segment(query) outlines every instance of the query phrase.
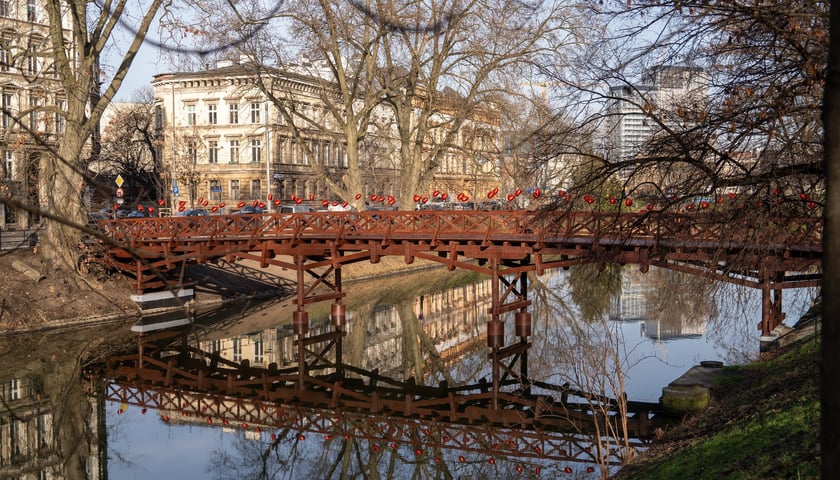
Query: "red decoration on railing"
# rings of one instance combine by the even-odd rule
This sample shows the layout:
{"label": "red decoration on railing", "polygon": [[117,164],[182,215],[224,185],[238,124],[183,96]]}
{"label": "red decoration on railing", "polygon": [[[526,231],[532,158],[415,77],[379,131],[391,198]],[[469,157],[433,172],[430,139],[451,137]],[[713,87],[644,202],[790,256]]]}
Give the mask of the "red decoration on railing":
{"label": "red decoration on railing", "polygon": [[299,197],[295,199],[295,203],[297,204],[301,204],[303,200],[301,197]]}
{"label": "red decoration on railing", "polygon": [[155,209],[155,207],[151,206],[148,207],[148,212],[150,213],[154,213]]}
{"label": "red decoration on railing", "polygon": [[227,205],[226,204],[225,202],[220,202],[218,206],[220,207],[218,208],[223,208]]}
{"label": "red decoration on railing", "polygon": [[421,202],[422,204],[426,204],[428,201],[428,197],[425,197],[425,196],[421,198]]}
{"label": "red decoration on railing", "polygon": [[521,188],[517,188],[514,192],[514,194],[516,197],[520,196],[522,192]]}
{"label": "red decoration on railing", "polygon": [[204,202],[204,197],[202,196],[198,198],[197,201],[200,204]]}
{"label": "red decoration on railing", "polygon": [[324,199],[321,202],[322,206],[326,207],[329,206],[330,202],[328,200]]}
{"label": "red decoration on railing", "polygon": [[615,205],[617,203],[617,199],[614,197],[610,197],[609,200],[610,205]]}
{"label": "red decoration on railing", "polygon": [[418,203],[421,198],[421,196],[417,194],[416,193],[413,197],[413,198],[414,203]]}
{"label": "red decoration on railing", "polygon": [[269,201],[273,200],[274,196],[273,193],[269,193],[267,197],[267,198]]}
{"label": "red decoration on railing", "polygon": [[139,211],[143,211],[144,210],[144,206],[141,204],[140,203],[137,207],[138,212]]}
{"label": "red decoration on railing", "polygon": [[369,200],[371,201],[375,201],[377,200],[377,196],[376,194],[372,194],[369,196]]}
{"label": "red decoration on railing", "polygon": [[281,199],[274,199],[273,204],[273,205],[278,206],[282,203],[280,200]]}
{"label": "red decoration on railing", "polygon": [[805,193],[800,193],[799,195],[800,199],[804,201],[808,199],[808,195]]}
{"label": "red decoration on railing", "polygon": [[511,193],[507,195],[507,200],[510,202],[512,202],[515,198],[514,194]]}
{"label": "red decoration on railing", "polygon": [[310,201],[314,201],[315,200],[315,196],[314,194],[310,194],[309,199]]}
{"label": "red decoration on railing", "polygon": [[706,201],[701,201],[700,206],[701,209],[706,209],[709,207],[709,203]]}
{"label": "red decoration on railing", "polygon": [[178,208],[179,213],[184,211],[186,207],[184,205],[180,205]]}
{"label": "red decoration on railing", "polygon": [[807,205],[809,209],[813,209],[818,205],[815,202],[811,201],[809,201]]}
{"label": "red decoration on railing", "polygon": [[259,204],[259,208],[261,209],[265,209],[266,208],[266,204],[264,202],[260,202]]}
{"label": "red decoration on railing", "polygon": [[432,196],[436,198],[437,197],[439,196],[441,192],[439,190],[435,190],[434,192],[433,190]]}
{"label": "red decoration on railing", "polygon": [[165,200],[161,199],[157,200],[157,202],[158,206],[162,206],[165,205]]}
{"label": "red decoration on railing", "polygon": [[588,194],[583,196],[584,200],[587,204],[591,204],[594,203],[595,199],[590,194],[589,196]]}
{"label": "red decoration on railing", "polygon": [[633,200],[630,198],[626,198],[624,204],[625,202],[625,206],[629,207],[633,205]]}
{"label": "red decoration on railing", "polygon": [[214,213],[218,212],[219,209],[218,206],[213,206],[212,208],[211,206],[211,211]]}
{"label": "red decoration on railing", "polygon": [[541,190],[538,188],[536,189],[535,189],[532,195],[534,199],[538,199],[539,198],[541,194]]}
{"label": "red decoration on railing", "polygon": [[440,196],[443,201],[447,200],[448,196],[448,194],[446,193],[442,193]]}
{"label": "red decoration on railing", "polygon": [[359,193],[358,192],[355,196],[356,201],[357,200],[361,199],[362,195]]}

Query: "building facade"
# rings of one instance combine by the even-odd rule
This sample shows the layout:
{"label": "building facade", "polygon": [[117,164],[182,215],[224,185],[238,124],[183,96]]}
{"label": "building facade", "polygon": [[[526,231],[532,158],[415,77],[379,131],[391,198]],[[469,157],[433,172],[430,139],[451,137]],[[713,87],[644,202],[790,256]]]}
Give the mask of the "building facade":
{"label": "building facade", "polygon": [[[2,160],[0,183],[0,194],[22,205],[37,207],[41,202],[38,186],[39,159],[56,144],[64,130],[63,111],[66,97],[59,85],[52,66],[48,19],[44,7],[46,0],[0,0],[0,110],[0,156]],[[0,229],[25,229],[34,227],[40,220],[38,213],[0,203]]]}
{"label": "building facade", "polygon": [[[152,82],[156,105],[156,125],[161,139],[159,157],[168,173],[172,208],[176,210],[204,205],[212,205],[227,213],[246,203],[262,203],[269,207],[272,201],[300,199],[320,205],[321,201],[353,201],[334,197],[327,185],[329,179],[339,184],[348,171],[348,159],[343,134],[321,100],[320,94],[324,87],[324,79],[301,71],[267,72],[264,85],[270,84],[302,118],[292,126],[273,101],[258,88],[253,68],[233,61],[224,61],[203,71],[167,73],[156,76]],[[372,115],[373,123],[359,154],[364,198],[398,196],[400,166],[398,142],[389,109],[382,105]],[[446,192],[465,191],[470,197],[483,191],[495,177],[497,169],[486,166],[485,155],[473,155],[461,149],[444,157],[429,188]],[[463,140],[484,147],[490,137],[487,130],[477,127],[485,123],[476,121],[463,129]],[[323,175],[317,174],[311,163],[313,159],[323,167]],[[293,135],[293,127],[300,133]]]}

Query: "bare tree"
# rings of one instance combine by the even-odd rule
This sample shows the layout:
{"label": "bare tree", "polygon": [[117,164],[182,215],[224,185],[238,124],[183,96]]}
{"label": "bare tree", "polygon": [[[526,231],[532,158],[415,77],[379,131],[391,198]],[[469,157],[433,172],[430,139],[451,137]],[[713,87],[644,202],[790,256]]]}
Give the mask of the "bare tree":
{"label": "bare tree", "polygon": [[642,114],[650,135],[633,155],[617,155],[606,146],[602,146],[600,167],[590,178],[594,180],[612,174],[620,176],[629,191],[644,189],[644,193],[670,197],[669,191],[681,196],[710,195],[726,190],[755,195],[774,194],[789,203],[800,202],[800,192],[819,204],[823,189],[820,109],[828,41],[827,2],[816,1],[744,3],[736,1],[655,1],[603,2],[593,10],[612,27],[613,34],[583,51],[577,68],[558,69],[545,64],[543,74],[578,91],[574,98],[592,107],[589,113],[580,116],[582,125],[600,122],[608,128],[625,113],[617,109],[609,111],[608,105],[622,105]]}
{"label": "bare tree", "polygon": [[[150,0],[135,8],[124,0],[96,5],[83,2],[53,1],[44,3],[49,24],[51,48],[49,52],[53,72],[66,96],[64,107],[44,106],[44,111],[60,115],[65,126],[61,142],[56,150],[43,157],[40,167],[41,200],[43,213],[51,218],[41,239],[42,245],[40,251],[45,260],[61,270],[72,272],[77,268],[78,243],[81,237],[80,225],[84,225],[86,217],[83,200],[86,155],[85,151],[106,107],[117,93],[154,19],[163,9],[164,1]],[[131,26],[130,40],[118,65],[109,81],[101,76],[100,65],[104,52],[112,46],[115,33],[123,29],[124,23]],[[98,154],[95,143],[89,152]]]}
{"label": "bare tree", "polygon": [[154,125],[154,105],[150,90],[146,90],[139,94],[136,102],[115,104],[115,111],[102,130],[102,147],[99,157],[99,172],[117,173],[133,183],[150,198],[160,198],[164,191],[161,181],[163,174],[159,157],[158,140]]}

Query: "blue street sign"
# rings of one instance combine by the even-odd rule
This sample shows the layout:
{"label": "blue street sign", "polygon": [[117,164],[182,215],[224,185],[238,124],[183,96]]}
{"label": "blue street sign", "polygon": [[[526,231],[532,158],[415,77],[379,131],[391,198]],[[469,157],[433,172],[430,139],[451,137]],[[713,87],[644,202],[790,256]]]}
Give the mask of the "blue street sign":
{"label": "blue street sign", "polygon": [[176,185],[174,188],[173,186],[173,195],[179,195],[179,189]]}

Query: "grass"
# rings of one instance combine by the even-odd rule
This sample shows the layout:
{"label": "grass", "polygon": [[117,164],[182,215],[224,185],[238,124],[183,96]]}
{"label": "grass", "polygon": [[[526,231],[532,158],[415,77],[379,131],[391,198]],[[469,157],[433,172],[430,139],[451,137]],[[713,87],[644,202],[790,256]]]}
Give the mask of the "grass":
{"label": "grass", "polygon": [[783,354],[768,360],[741,367],[727,367],[714,390],[719,402],[702,415],[687,421],[667,434],[635,463],[623,469],[614,477],[624,479],[706,479],[815,479],[820,477],[819,423],[820,419],[819,378],[819,346],[813,337],[797,344]]}

